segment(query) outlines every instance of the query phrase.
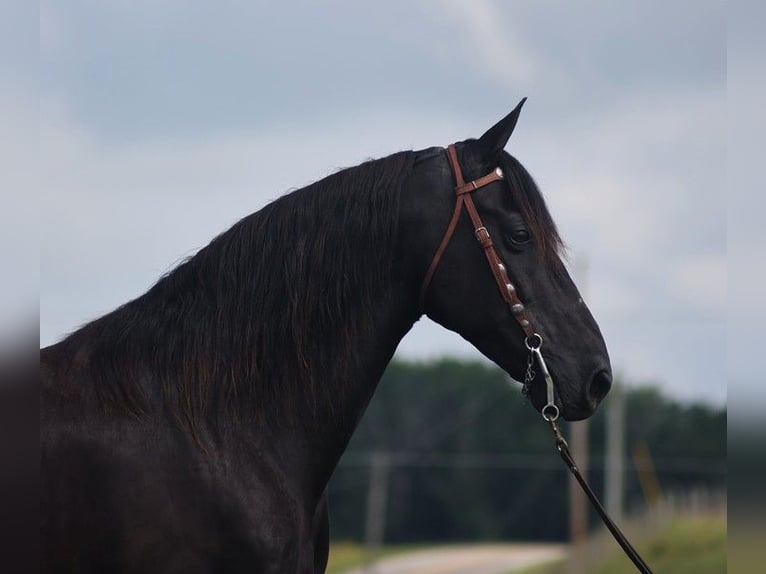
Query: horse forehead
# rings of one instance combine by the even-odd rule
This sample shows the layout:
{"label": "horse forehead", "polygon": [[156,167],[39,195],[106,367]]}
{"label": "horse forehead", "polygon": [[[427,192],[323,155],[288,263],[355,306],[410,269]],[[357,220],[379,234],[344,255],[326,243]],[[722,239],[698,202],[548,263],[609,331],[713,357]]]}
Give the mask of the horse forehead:
{"label": "horse forehead", "polygon": [[414,165],[418,165],[418,164],[433,158],[440,156],[445,153],[445,148],[438,146],[434,146],[417,151],[414,160]]}
{"label": "horse forehead", "polygon": [[[450,180],[454,182],[454,175],[447,159],[446,148],[435,146],[418,151],[414,161],[416,171],[425,177],[444,177],[448,175]],[[499,163],[490,165],[473,150],[464,148],[462,152],[458,151],[458,157],[465,181],[476,179],[499,167]],[[459,142],[456,146],[460,150],[465,142]]]}

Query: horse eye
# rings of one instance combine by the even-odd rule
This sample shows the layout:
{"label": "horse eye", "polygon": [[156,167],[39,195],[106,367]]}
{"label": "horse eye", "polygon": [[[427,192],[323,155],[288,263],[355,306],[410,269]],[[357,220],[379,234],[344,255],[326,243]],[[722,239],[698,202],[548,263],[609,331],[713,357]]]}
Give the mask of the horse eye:
{"label": "horse eye", "polygon": [[515,243],[521,244],[529,242],[531,238],[530,234],[527,230],[523,229],[518,229],[512,232],[511,232],[510,236],[511,240]]}

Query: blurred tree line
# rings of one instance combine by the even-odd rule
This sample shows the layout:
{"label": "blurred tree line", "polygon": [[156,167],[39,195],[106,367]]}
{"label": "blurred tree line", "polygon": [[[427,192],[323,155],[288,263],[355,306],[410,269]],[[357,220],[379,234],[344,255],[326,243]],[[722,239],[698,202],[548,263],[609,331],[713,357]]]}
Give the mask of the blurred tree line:
{"label": "blurred tree line", "polygon": [[[565,540],[568,535],[568,474],[552,443],[550,428],[520,394],[520,386],[499,369],[483,363],[446,360],[430,363],[393,362],[387,370],[366,413],[334,475],[329,488],[333,539],[363,540],[373,455],[384,452],[388,465],[385,512],[385,543],[402,543],[426,541],[519,540]],[[726,478],[726,410],[702,404],[681,404],[666,397],[657,387],[643,387],[625,390],[626,444],[625,478],[627,510],[643,505],[643,493],[629,453],[636,444],[647,444],[662,491],[681,491],[702,486],[724,489]],[[589,481],[603,500],[606,402],[591,419],[589,434]],[[599,520],[592,514],[590,525]]]}

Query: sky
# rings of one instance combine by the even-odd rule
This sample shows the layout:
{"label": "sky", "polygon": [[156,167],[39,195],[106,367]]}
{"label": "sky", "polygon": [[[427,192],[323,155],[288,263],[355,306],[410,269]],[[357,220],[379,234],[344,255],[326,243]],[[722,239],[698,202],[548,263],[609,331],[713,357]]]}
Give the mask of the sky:
{"label": "sky", "polygon": [[[39,75],[2,92],[15,113],[0,112],[0,120],[11,129],[0,142],[4,152],[21,147],[22,119],[39,120],[39,206],[17,198],[18,210],[4,224],[20,231],[30,216],[38,221],[40,342],[45,346],[148,289],[164,273],[236,221],[281,195],[365,159],[477,137],[525,97],[529,98],[507,149],[535,176],[570,251],[570,268],[605,336],[616,374],[628,384],[656,383],[674,398],[723,405],[727,400],[727,378],[757,381],[756,366],[726,344],[733,334],[727,314],[766,313],[754,288],[730,300],[727,283],[731,171],[727,172],[727,73],[748,79],[760,48],[744,40],[734,49],[726,41],[735,20],[721,1],[617,2],[526,2],[474,1],[301,2],[162,0],[71,0],[65,4],[41,1],[39,15]],[[423,318],[403,340],[396,354],[403,358],[481,357],[466,341]],[[11,184],[26,186],[24,163],[12,158]],[[745,264],[761,265],[757,250],[736,255]],[[28,264],[12,241],[6,254]],[[744,55],[734,67],[727,59],[737,49]]]}

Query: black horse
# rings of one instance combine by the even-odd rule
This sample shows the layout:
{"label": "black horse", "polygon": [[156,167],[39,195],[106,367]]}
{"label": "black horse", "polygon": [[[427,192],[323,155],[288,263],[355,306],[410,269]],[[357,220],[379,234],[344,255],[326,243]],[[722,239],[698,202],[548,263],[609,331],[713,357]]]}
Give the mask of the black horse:
{"label": "black horse", "polygon": [[[330,542],[326,485],[400,340],[423,313],[465,338],[517,380],[523,380],[528,356],[524,331],[501,296],[466,216],[462,216],[421,301],[420,288],[447,226],[455,201],[455,179],[443,147],[396,154],[347,169],[277,200],[236,224],[160,280],[146,293],[41,351],[42,403],[42,565],[45,572],[221,572],[300,573],[324,571]],[[567,420],[589,417],[609,389],[611,376],[607,350],[598,328],[561,261],[562,242],[535,183],[519,162],[503,150],[517,121],[521,104],[479,139],[456,143],[457,158],[467,181],[500,169],[497,177],[474,195],[476,206],[535,329],[545,339],[544,356],[556,383],[556,404]],[[528,396],[538,410],[546,403],[545,385],[533,382]]]}

